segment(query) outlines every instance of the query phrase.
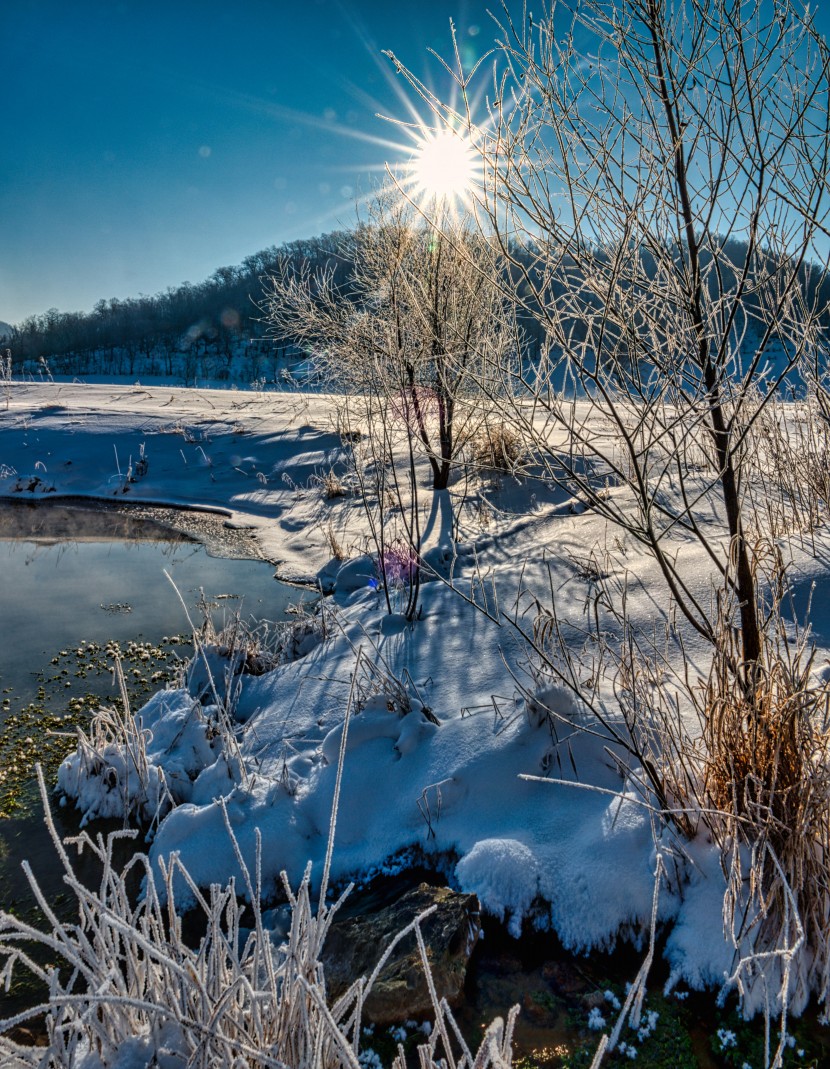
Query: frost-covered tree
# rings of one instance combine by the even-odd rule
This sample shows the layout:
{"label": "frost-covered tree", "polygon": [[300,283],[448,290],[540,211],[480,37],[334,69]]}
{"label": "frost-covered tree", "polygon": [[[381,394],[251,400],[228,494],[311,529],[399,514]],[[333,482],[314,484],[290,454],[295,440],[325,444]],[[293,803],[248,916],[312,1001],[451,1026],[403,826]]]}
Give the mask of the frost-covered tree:
{"label": "frost-covered tree", "polygon": [[288,262],[269,281],[264,311],[275,332],[308,347],[326,385],[352,395],[363,394],[381,400],[389,419],[401,423],[429,461],[434,489],[446,489],[456,460],[483,421],[481,401],[503,385],[502,369],[515,361],[517,340],[511,304],[502,293],[503,262],[493,243],[472,230],[469,221],[445,213],[441,230],[429,225],[414,207],[387,192],[378,195],[357,227],[344,239],[342,255],[354,267],[347,282],[340,282],[331,267],[308,271]]}
{"label": "frost-covered tree", "polygon": [[[815,366],[827,346],[826,266],[830,213],[830,104],[827,49],[805,9],[787,1],[739,3],[728,0],[589,0],[576,6],[542,4],[541,19],[504,3],[487,108],[456,54],[454,106],[443,103],[392,56],[398,68],[445,125],[464,131],[483,166],[476,207],[478,219],[496,239],[520,286],[512,290],[526,311],[542,325],[546,340],[536,365],[507,369],[511,415],[534,441],[552,469],[597,509],[651,550],[677,604],[695,629],[715,642],[716,628],[710,608],[691,591],[669,542],[680,530],[704,547],[738,609],[742,666],[736,670],[748,686],[763,652],[754,542],[747,524],[748,464],[753,425],[798,367]],[[701,504],[714,505],[725,520],[725,540],[718,544],[697,520]]]}
{"label": "frost-covered tree", "polygon": [[[748,986],[775,985],[783,1008],[813,991],[830,1000],[830,779],[825,710],[829,686],[815,680],[809,644],[794,644],[775,602],[786,586],[780,551],[763,511],[780,507],[769,445],[759,431],[770,417],[785,441],[792,414],[778,402],[827,372],[830,209],[830,53],[807,8],[794,0],[586,0],[578,4],[513,5],[504,0],[492,63],[467,73],[456,46],[452,103],[445,103],[392,56],[399,70],[441,123],[465,136],[480,160],[482,181],[475,195],[477,219],[497,240],[514,276],[506,289],[545,332],[539,361],[505,370],[507,414],[532,442],[547,476],[563,483],[655,558],[678,612],[712,647],[712,669],[706,684],[681,671],[673,689],[627,627],[624,604],[619,609],[621,641],[611,714],[624,720],[632,781],[686,834],[701,820],[720,849],[728,885],[724,910]],[[583,698],[587,692],[560,631],[553,592],[529,639],[550,671],[558,670],[543,644],[558,633],[562,675]],[[701,717],[699,735],[692,740],[676,706],[677,695]],[[477,84],[486,68],[493,71],[486,101]],[[715,578],[709,591],[700,582],[704,561]]]}

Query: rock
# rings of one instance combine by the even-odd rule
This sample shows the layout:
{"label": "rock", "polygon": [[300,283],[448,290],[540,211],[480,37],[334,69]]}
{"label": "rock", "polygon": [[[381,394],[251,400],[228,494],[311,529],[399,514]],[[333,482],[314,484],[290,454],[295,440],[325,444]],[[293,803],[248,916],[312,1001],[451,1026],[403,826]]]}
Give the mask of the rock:
{"label": "rock", "polygon": [[553,990],[562,995],[584,994],[589,985],[589,979],[573,965],[566,961],[547,961],[542,968],[543,978],[548,982]]}
{"label": "rock", "polygon": [[508,976],[523,973],[524,971],[522,963],[519,958],[504,954],[500,954],[497,956],[487,955],[487,961],[488,971],[498,976]]}
{"label": "rock", "polygon": [[550,1029],[554,1027],[558,1017],[558,1008],[550,995],[543,991],[525,991],[522,996],[522,1019],[527,1021],[536,1026]]}
{"label": "rock", "polygon": [[[335,1000],[357,977],[370,975],[392,939],[418,915],[435,904],[437,911],[423,922],[422,929],[438,998],[445,997],[450,1005],[457,1005],[461,999],[468,961],[480,933],[479,903],[476,897],[422,883],[390,905],[376,912],[338,921],[332,925],[322,954],[329,997]],[[432,1007],[415,935],[411,933],[400,942],[378,977],[365,1003],[365,1019],[379,1026],[398,1024],[406,1019],[431,1013]]]}
{"label": "rock", "polygon": [[597,990],[581,995],[580,1000],[585,1008],[589,1010],[602,1007],[606,1005],[605,994],[601,991]]}

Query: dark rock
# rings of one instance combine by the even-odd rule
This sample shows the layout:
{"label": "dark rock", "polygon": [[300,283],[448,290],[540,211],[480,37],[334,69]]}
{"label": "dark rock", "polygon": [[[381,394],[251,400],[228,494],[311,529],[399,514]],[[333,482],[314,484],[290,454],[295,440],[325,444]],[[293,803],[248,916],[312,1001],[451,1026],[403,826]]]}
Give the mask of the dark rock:
{"label": "dark rock", "polygon": [[606,1001],[604,992],[598,991],[589,992],[580,996],[580,1000],[585,1008],[589,1010],[602,1007],[606,1005]]}
{"label": "dark rock", "polygon": [[544,978],[556,992],[565,995],[581,994],[586,991],[590,983],[587,977],[575,967],[567,961],[548,961],[543,965],[542,974]]}
{"label": "dark rock", "polygon": [[48,1035],[44,1026],[37,1028],[26,1027],[18,1025],[8,1030],[5,1034],[8,1039],[21,1046],[28,1047],[36,1047],[45,1048],[49,1042]]}
{"label": "dark rock", "polygon": [[[476,897],[422,883],[390,905],[377,912],[334,922],[322,953],[329,998],[337,998],[357,977],[369,977],[393,938],[421,913],[435,904],[437,911],[423,922],[422,930],[438,998],[445,997],[452,1007],[461,1001],[468,960],[479,936],[480,928],[479,904]],[[365,1016],[372,1023],[383,1026],[399,1023],[406,1019],[430,1013],[432,1008],[423,967],[414,933],[410,933],[399,943],[377,979],[365,1002]]]}
{"label": "dark rock", "polygon": [[494,975],[507,976],[521,973],[524,971],[522,963],[520,959],[507,954],[496,956],[489,954],[485,954],[485,958],[487,963],[487,971]]}
{"label": "dark rock", "polygon": [[558,1018],[558,1008],[554,1000],[545,991],[525,991],[522,996],[522,1018],[539,1027],[553,1028]]}

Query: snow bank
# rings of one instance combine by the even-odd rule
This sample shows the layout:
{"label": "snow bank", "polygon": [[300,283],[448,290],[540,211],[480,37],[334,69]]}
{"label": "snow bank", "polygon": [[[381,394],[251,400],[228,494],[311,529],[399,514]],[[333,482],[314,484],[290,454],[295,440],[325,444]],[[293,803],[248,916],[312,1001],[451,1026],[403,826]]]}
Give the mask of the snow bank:
{"label": "snow bank", "polygon": [[523,917],[539,891],[539,867],[533,852],[521,842],[508,839],[485,839],[479,841],[457,864],[455,874],[462,890],[477,895],[484,910],[503,920],[510,914],[508,930],[516,939],[520,936]]}

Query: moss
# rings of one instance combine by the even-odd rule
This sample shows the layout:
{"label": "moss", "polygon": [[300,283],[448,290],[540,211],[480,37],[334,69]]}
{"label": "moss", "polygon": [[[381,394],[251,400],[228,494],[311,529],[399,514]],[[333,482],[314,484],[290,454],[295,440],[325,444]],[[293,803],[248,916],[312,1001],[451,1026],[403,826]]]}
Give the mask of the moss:
{"label": "moss", "polygon": [[[647,995],[644,1002],[640,1030],[634,1030],[628,1025],[623,1028],[616,1050],[604,1056],[603,1067],[636,1066],[640,1069],[698,1069],[699,1064],[695,1055],[690,1030],[690,1015],[681,1004],[658,993]],[[562,1069],[582,1069],[591,1065],[602,1033],[586,1029],[587,1013],[579,1020],[571,1018],[578,1040],[572,1049],[555,1062],[539,1063],[528,1062],[527,1069],[535,1069],[544,1065],[556,1066]],[[610,1003],[601,1010],[607,1021],[606,1032],[613,1028],[618,1011]],[[621,1005],[625,997],[625,992],[612,983],[605,990],[611,991]],[[653,1027],[649,1027],[649,1014],[656,1014]],[[635,1050],[636,1054],[632,1057],[629,1049]]]}
{"label": "moss", "polygon": [[[740,1015],[735,1005],[717,1011],[710,1042],[715,1062],[726,1069],[742,1069],[743,1065],[765,1066],[765,1032],[763,1019],[757,1018],[746,1022]],[[830,1064],[830,1036],[825,1028],[819,1026],[813,1014],[808,1014],[803,1017],[790,1019],[788,1023],[789,1038],[784,1050],[781,1064],[783,1069],[793,1069],[797,1066],[803,1069],[816,1069]],[[770,1035],[771,1055],[776,1050],[781,1035],[773,1025]]]}

